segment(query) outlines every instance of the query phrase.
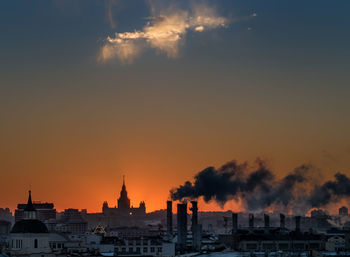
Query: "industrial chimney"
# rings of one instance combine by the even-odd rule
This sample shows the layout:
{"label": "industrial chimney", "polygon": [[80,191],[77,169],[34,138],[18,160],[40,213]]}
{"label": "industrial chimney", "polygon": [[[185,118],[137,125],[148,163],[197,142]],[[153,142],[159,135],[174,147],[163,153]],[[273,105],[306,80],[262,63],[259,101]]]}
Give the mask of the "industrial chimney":
{"label": "industrial chimney", "polygon": [[249,216],[249,228],[253,228],[254,226],[254,214],[250,213]]}
{"label": "industrial chimney", "polygon": [[232,227],[233,225],[232,230],[232,234],[235,234],[237,232],[238,228],[238,214],[236,213],[232,213]]}
{"label": "industrial chimney", "polygon": [[300,232],[300,226],[301,216],[295,216],[295,230],[296,232]]}
{"label": "industrial chimney", "polygon": [[285,228],[285,215],[284,214],[280,213],[280,228]]}
{"label": "industrial chimney", "polygon": [[201,247],[201,242],[202,226],[198,224],[198,205],[197,201],[191,201],[192,207],[191,206],[192,216],[191,224],[192,238],[192,246],[194,250],[199,251]]}
{"label": "industrial chimney", "polygon": [[177,242],[180,250],[184,250],[186,248],[187,234],[187,204],[185,203],[180,203],[182,204],[177,204]]}
{"label": "industrial chimney", "polygon": [[192,231],[195,231],[196,227],[198,224],[198,205],[197,201],[191,201],[192,206],[191,210],[192,212],[192,216],[191,225]]}
{"label": "industrial chimney", "polygon": [[172,222],[173,220],[172,205],[172,201],[167,201],[167,233],[168,235],[172,235],[173,231],[173,226]]}
{"label": "industrial chimney", "polygon": [[269,228],[270,226],[270,219],[269,215],[265,214],[264,215],[264,226],[265,228]]}

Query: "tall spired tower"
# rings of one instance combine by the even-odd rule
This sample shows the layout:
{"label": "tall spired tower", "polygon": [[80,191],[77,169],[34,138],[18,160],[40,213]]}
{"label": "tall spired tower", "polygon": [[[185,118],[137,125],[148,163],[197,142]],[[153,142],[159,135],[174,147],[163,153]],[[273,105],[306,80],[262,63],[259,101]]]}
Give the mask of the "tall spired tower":
{"label": "tall spired tower", "polygon": [[130,209],[130,199],[128,198],[125,183],[125,176],[123,176],[123,184],[122,189],[120,193],[120,196],[118,200],[118,209],[122,211],[129,211]]}
{"label": "tall spired tower", "polygon": [[29,194],[27,204],[24,210],[24,215],[25,219],[36,219],[36,211],[33,205],[31,195],[31,191],[29,191]]}

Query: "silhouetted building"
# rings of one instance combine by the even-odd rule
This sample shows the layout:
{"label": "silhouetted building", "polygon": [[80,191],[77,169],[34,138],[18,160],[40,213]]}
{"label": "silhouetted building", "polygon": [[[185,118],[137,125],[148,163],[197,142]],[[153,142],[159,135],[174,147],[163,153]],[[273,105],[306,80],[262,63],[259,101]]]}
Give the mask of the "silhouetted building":
{"label": "silhouetted building", "polygon": [[161,256],[168,257],[175,256],[175,244],[171,242],[163,240],[160,236],[138,236],[130,238],[110,237],[104,237],[101,244],[112,244],[118,256]]}
{"label": "silhouetted building", "polygon": [[87,231],[88,224],[86,220],[84,218],[85,211],[84,210],[80,211],[77,209],[65,209],[61,216],[62,217],[58,220],[50,220],[47,224],[49,228],[50,231],[54,232],[62,232],[74,234],[76,235],[83,234]]}
{"label": "silhouetted building", "polygon": [[9,208],[0,208],[0,220],[4,220],[12,222],[13,218],[12,214]]}
{"label": "silhouetted building", "polygon": [[[31,195],[29,195],[31,205],[36,211],[36,218],[41,221],[43,222],[50,219],[56,219],[56,211],[54,208],[54,204],[52,203],[45,203],[35,202],[33,203],[31,199]],[[19,204],[17,205],[17,209],[15,211],[15,222],[19,221],[25,218],[26,207],[27,209],[28,207],[29,209],[28,204]]]}
{"label": "silhouetted building", "polygon": [[128,198],[128,194],[126,188],[125,182],[125,178],[123,178],[123,182],[122,189],[121,188],[120,196],[117,201],[118,205],[117,207],[110,207],[108,206],[108,202],[104,201],[102,209],[103,214],[107,215],[108,216],[117,216],[119,217],[124,216],[124,217],[137,215],[135,216],[145,215],[146,213],[146,209],[145,202],[141,201],[139,205],[139,207],[135,207],[131,206],[130,208],[130,199]]}
{"label": "silhouetted building", "polygon": [[348,208],[344,206],[340,208],[339,209],[339,215],[342,216],[348,216]]}
{"label": "silhouetted building", "polygon": [[6,234],[10,233],[11,227],[11,222],[4,220],[0,220],[0,235],[2,234]]}
{"label": "silhouetted building", "polygon": [[23,211],[23,219],[16,222],[11,231],[9,238],[9,247],[8,249],[12,257],[13,256],[34,256],[49,257],[53,256],[49,243],[49,235],[48,230],[44,223],[36,218],[37,213],[32,202],[31,196],[31,192],[29,191],[28,201]]}
{"label": "silhouetted building", "polygon": [[294,251],[317,250],[324,250],[324,242],[321,235],[314,234],[308,233],[296,233],[295,231],[287,232],[287,233],[279,228],[269,229],[268,233],[262,230],[256,229],[252,231],[240,231],[236,236],[238,250],[245,251]]}

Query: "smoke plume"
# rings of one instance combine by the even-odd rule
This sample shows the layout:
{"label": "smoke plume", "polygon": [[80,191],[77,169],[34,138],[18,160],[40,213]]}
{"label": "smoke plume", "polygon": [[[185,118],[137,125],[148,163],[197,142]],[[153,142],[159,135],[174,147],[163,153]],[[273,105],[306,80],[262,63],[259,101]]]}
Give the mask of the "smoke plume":
{"label": "smoke plume", "polygon": [[236,200],[240,199],[248,210],[263,210],[272,207],[277,209],[290,210],[294,212],[305,213],[311,208],[325,206],[330,203],[339,201],[350,196],[350,179],[345,175],[340,173],[334,174],[334,180],[324,182],[323,184],[318,183],[316,177],[319,176],[319,171],[311,165],[303,165],[296,168],[291,172],[282,178],[276,178],[275,173],[268,168],[265,162],[258,160],[254,166],[249,166],[247,162],[240,164],[235,161],[230,162],[217,169],[213,167],[209,167],[195,175],[194,182],[187,181],[182,185],[170,191],[171,199],[176,200],[197,199],[201,197],[207,202],[211,201],[215,201],[223,207],[228,200]]}

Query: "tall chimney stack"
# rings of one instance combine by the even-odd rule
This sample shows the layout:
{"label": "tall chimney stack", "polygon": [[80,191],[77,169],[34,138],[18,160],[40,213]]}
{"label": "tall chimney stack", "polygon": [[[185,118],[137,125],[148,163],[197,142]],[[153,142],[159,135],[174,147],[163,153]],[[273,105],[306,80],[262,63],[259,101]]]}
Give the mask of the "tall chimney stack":
{"label": "tall chimney stack", "polygon": [[264,224],[265,228],[269,228],[270,226],[270,219],[269,215],[265,214],[264,215]]}
{"label": "tall chimney stack", "polygon": [[180,203],[182,204],[177,204],[177,242],[180,250],[184,250],[186,248],[187,234],[187,204],[185,203]]}
{"label": "tall chimney stack", "polygon": [[191,201],[192,207],[191,206],[192,216],[191,224],[192,236],[192,246],[194,250],[199,251],[201,247],[201,237],[202,229],[201,225],[198,224],[198,205],[197,201]]}
{"label": "tall chimney stack", "polygon": [[172,205],[172,201],[167,201],[167,231],[168,235],[172,235],[173,231],[173,220]]}
{"label": "tall chimney stack", "polygon": [[249,228],[253,228],[254,226],[254,214],[250,213],[249,216]]}
{"label": "tall chimney stack", "polygon": [[280,228],[285,228],[285,215],[284,214],[280,213]]}
{"label": "tall chimney stack", "polygon": [[300,232],[300,226],[301,216],[295,216],[295,230],[296,232]]}
{"label": "tall chimney stack", "polygon": [[232,233],[235,234],[237,232],[238,228],[238,214],[236,213],[232,213],[232,227],[233,225],[232,229]]}
{"label": "tall chimney stack", "polygon": [[191,209],[192,213],[192,218],[191,223],[192,231],[195,231],[196,227],[198,224],[198,205],[197,201],[191,201],[192,207]]}

